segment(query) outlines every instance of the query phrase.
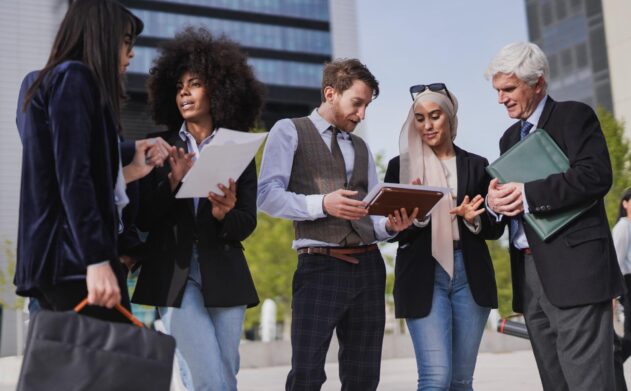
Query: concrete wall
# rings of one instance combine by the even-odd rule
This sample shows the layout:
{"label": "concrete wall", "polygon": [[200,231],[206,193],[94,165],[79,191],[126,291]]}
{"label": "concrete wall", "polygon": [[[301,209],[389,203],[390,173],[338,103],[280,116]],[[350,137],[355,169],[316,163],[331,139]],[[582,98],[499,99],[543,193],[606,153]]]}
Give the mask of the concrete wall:
{"label": "concrete wall", "polygon": [[356,58],[359,57],[358,32],[357,23],[356,4],[356,0],[348,0],[342,1],[330,0],[329,4],[332,44],[332,52],[333,58],[346,57]]}
{"label": "concrete wall", "polygon": [[[20,85],[25,74],[31,70],[41,68],[47,60],[57,28],[67,9],[68,0],[32,0],[4,1],[0,2],[0,52],[3,56],[0,65],[0,148],[0,271],[4,272],[5,282],[0,288],[0,300],[11,303],[16,302],[13,293],[12,276],[5,272],[9,257],[5,250],[15,248],[17,233],[18,209],[21,163],[21,145],[15,124],[16,103]],[[16,333],[15,328],[15,312],[5,309],[2,324],[2,343],[1,354],[15,354]]]}
{"label": "concrete wall", "polygon": [[629,19],[631,16],[631,2],[627,0],[603,0],[602,3],[609,65],[614,113],[617,119],[622,119],[626,121],[625,132],[627,138],[631,139],[631,73],[629,70],[631,66],[631,29],[629,26]]}

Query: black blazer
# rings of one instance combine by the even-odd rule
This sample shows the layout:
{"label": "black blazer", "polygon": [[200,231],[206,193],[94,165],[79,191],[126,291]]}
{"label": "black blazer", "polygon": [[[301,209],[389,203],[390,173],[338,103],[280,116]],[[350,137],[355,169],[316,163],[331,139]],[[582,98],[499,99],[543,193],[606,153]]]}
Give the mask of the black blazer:
{"label": "black blazer", "polygon": [[[612,185],[612,170],[606,142],[594,111],[587,105],[577,102],[555,102],[549,96],[536,128],[544,128],[569,158],[570,169],[564,173],[551,175],[547,178],[526,183],[525,191],[530,213],[544,215],[575,206],[596,201],[595,205],[546,242],[542,241],[528,225],[524,224],[525,233],[533,253],[534,260],[544,291],[551,303],[559,307],[569,307],[606,301],[623,294],[622,276],[617,262],[612,239],[608,225],[603,199]],[[510,244],[510,252],[513,286],[513,307],[516,312],[523,312],[524,267],[524,255]],[[519,141],[520,126],[518,121],[506,130],[500,141],[500,152],[504,152]],[[507,224],[510,219],[504,218],[500,224]]]}
{"label": "black blazer", "polygon": [[[393,239],[399,242],[396,258],[394,291],[395,313],[397,318],[419,318],[427,316],[431,312],[436,262],[431,253],[431,222],[424,229],[412,226]],[[497,239],[501,234],[501,229],[491,223],[487,214],[483,213],[481,217],[482,230],[478,235],[472,233],[464,224],[462,218],[458,216],[458,225],[467,278],[475,301],[481,306],[496,308],[498,304],[494,270],[485,239]],[[466,195],[473,197],[478,194],[486,196],[490,179],[485,169],[489,162],[484,158],[455,147],[458,178],[458,186],[457,203],[460,204]],[[396,157],[389,162],[384,182],[399,183],[400,158]]]}
{"label": "black blazer", "polygon": [[[237,202],[235,208],[229,212],[220,223],[211,214],[211,204],[207,198],[200,199],[196,216],[192,199],[175,199],[175,192],[171,192],[168,177],[169,168],[154,169],[152,173],[141,180],[141,201],[138,224],[141,229],[149,231],[146,253],[132,300],[137,303],[160,306],[180,307],[188,275],[193,246],[197,245],[202,282],[202,289],[205,305],[213,307],[228,307],[242,305],[255,306],[259,301],[244,254],[241,242],[253,232],[256,226],[256,203],[257,181],[255,164],[253,160],[237,181]],[[166,132],[158,135],[177,147],[187,150],[187,146],[177,132]]]}

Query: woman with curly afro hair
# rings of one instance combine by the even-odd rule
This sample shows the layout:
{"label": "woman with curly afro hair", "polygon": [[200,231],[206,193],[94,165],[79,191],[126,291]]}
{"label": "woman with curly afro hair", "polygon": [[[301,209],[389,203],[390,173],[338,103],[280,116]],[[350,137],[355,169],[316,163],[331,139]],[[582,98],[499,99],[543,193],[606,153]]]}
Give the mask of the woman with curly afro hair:
{"label": "woman with curly afro hair", "polygon": [[225,38],[216,38],[203,28],[188,28],[163,45],[150,73],[148,84],[150,104],[155,122],[168,126],[168,131],[160,135],[172,145],[169,166],[155,172],[141,182],[142,199],[139,223],[149,233],[147,243],[149,253],[142,267],[133,298],[134,302],[157,306],[166,329],[177,340],[177,352],[183,381],[189,390],[237,390],[236,377],[239,367],[239,344],[246,307],[256,306],[259,301],[241,244],[255,229],[257,180],[254,160],[239,178],[218,186],[224,194],[209,193],[208,198],[176,199],[175,195],[192,163],[220,127],[247,132],[258,118],[263,100],[263,86],[257,80],[237,44]]}

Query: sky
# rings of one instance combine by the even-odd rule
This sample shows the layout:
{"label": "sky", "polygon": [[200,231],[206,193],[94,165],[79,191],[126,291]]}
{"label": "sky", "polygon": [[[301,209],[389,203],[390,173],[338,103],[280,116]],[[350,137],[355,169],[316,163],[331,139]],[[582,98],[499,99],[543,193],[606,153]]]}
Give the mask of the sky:
{"label": "sky", "polygon": [[408,90],[411,85],[443,82],[459,101],[457,146],[483,156],[492,161],[499,156],[498,142],[505,129],[514,122],[507,115],[503,106],[497,103],[497,95],[489,80],[485,80],[484,73],[490,61],[502,46],[511,42],[528,40],[524,0],[394,0],[387,2],[380,0],[356,0],[360,57],[380,82],[380,96],[368,107],[365,126],[361,131],[374,153],[382,153],[386,161],[398,155],[398,139],[401,128],[412,103]]}

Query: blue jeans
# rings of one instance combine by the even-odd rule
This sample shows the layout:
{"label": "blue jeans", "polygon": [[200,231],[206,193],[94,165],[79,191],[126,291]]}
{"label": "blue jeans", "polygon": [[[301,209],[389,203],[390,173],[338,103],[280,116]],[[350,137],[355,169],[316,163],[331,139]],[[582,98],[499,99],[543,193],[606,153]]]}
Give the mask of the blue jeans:
{"label": "blue jeans", "polygon": [[200,391],[237,391],[237,381],[236,376],[239,369],[239,346],[246,306],[228,307],[205,307],[201,287],[201,278],[196,248],[194,249],[188,278],[182,302],[180,308],[170,307],[160,307],[159,311],[167,332],[175,338],[177,347],[176,353],[183,383],[189,391],[195,390]]}
{"label": "blue jeans", "polygon": [[418,390],[443,390],[464,391],[472,390],[473,375],[482,334],[490,309],[478,305],[473,299],[467,279],[462,251],[454,250],[454,272],[452,280],[442,267],[436,264],[434,287],[431,312],[425,318],[407,318],[406,322],[413,342],[417,362],[418,378]]}

